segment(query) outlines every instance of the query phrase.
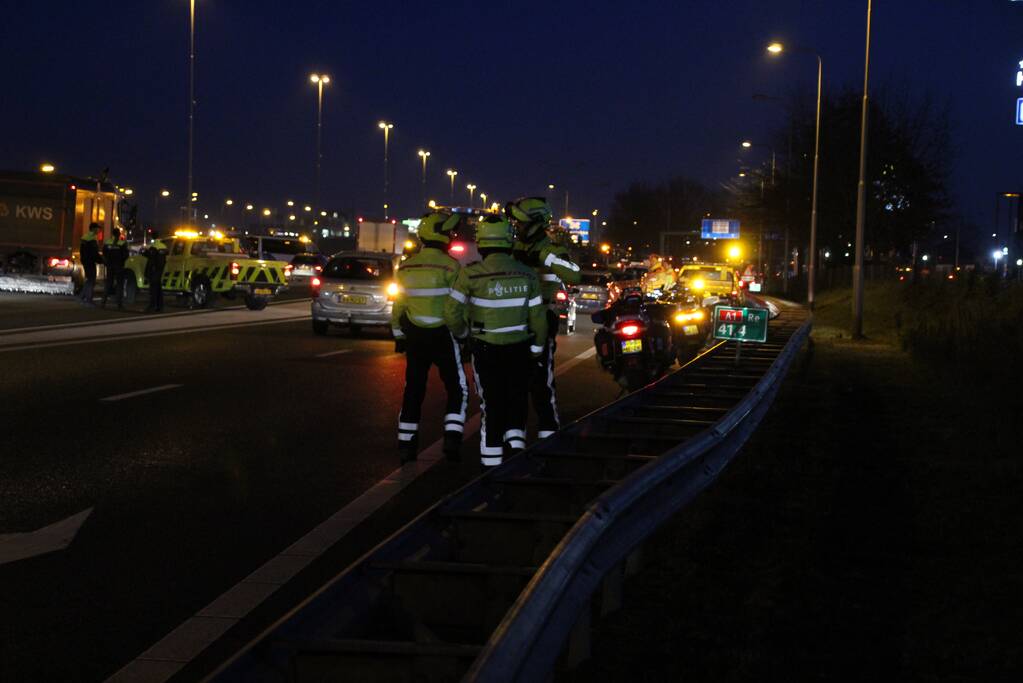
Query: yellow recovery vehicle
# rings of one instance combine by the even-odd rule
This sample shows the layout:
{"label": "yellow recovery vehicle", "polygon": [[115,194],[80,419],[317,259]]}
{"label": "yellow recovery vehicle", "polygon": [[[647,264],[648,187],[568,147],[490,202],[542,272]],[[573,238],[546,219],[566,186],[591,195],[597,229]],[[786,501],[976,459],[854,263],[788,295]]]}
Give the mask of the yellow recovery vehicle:
{"label": "yellow recovery vehicle", "polygon": [[[215,295],[221,294],[229,298],[241,293],[249,310],[262,310],[273,297],[286,289],[290,276],[291,266],[285,262],[250,258],[241,247],[239,239],[225,236],[217,231],[207,236],[191,230],[179,230],[170,238],[163,239],[168,251],[162,282],[164,292],[188,296],[192,307],[206,307]],[[146,258],[143,254],[134,254],[126,261],[125,303],[133,303],[139,290],[148,290],[149,284],[145,278]]]}

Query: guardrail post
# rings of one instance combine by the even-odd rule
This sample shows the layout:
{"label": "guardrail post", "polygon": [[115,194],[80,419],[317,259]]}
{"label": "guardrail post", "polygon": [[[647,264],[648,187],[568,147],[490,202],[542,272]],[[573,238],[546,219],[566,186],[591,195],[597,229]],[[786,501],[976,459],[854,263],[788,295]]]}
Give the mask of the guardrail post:
{"label": "guardrail post", "polygon": [[600,608],[600,616],[603,617],[620,609],[623,602],[623,598],[625,567],[625,561],[618,563],[607,573],[602,581]]}
{"label": "guardrail post", "polygon": [[591,600],[587,600],[581,611],[577,620],[570,633],[566,646],[563,663],[566,670],[572,670],[576,668],[583,662],[590,658],[591,654],[592,623],[592,605]]}
{"label": "guardrail post", "polygon": [[642,570],[643,562],[643,545],[640,544],[628,555],[625,561],[625,576],[630,577],[636,575]]}

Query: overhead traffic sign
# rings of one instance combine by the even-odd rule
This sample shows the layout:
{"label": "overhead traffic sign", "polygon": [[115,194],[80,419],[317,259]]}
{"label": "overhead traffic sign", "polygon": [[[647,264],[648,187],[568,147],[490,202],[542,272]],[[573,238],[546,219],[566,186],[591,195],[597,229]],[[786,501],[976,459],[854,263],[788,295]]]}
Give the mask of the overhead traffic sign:
{"label": "overhead traffic sign", "polygon": [[1016,125],[1023,126],[1023,98],[1018,98],[1016,104]]}
{"label": "overhead traffic sign", "polygon": [[702,220],[701,231],[701,239],[739,239],[740,224],[739,220],[706,218]]}
{"label": "overhead traffic sign", "polygon": [[761,343],[766,342],[769,313],[768,309],[724,306],[716,306],[714,312],[714,338],[719,339]]}

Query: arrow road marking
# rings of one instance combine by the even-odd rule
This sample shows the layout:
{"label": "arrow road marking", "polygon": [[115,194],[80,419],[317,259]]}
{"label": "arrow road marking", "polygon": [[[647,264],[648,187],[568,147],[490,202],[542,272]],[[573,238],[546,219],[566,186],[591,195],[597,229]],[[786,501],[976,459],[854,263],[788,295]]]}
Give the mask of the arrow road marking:
{"label": "arrow road marking", "polygon": [[65,549],[71,544],[83,524],[93,510],[91,507],[85,510],[60,521],[32,532],[7,534],[0,534],[0,565],[40,555]]}
{"label": "arrow road marking", "polygon": [[127,393],[111,396],[99,399],[104,402],[112,402],[167,390],[178,388],[184,385],[179,384],[168,384]]}

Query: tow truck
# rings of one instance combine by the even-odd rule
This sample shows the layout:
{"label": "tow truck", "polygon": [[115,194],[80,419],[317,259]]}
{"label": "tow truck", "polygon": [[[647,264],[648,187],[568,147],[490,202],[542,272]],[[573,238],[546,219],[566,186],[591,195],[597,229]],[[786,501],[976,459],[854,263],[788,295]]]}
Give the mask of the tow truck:
{"label": "tow truck", "polygon": [[[246,307],[252,310],[262,310],[272,298],[287,288],[291,273],[291,265],[281,261],[250,258],[242,248],[238,238],[225,236],[216,230],[205,235],[193,230],[177,230],[172,237],[163,239],[169,250],[162,280],[163,291],[188,297],[192,308],[206,308],[217,294],[232,298],[239,294],[243,295]],[[148,290],[149,282],[145,277],[146,257],[140,253],[129,257],[125,268],[131,273],[125,280],[125,303],[133,303],[139,290]]]}

